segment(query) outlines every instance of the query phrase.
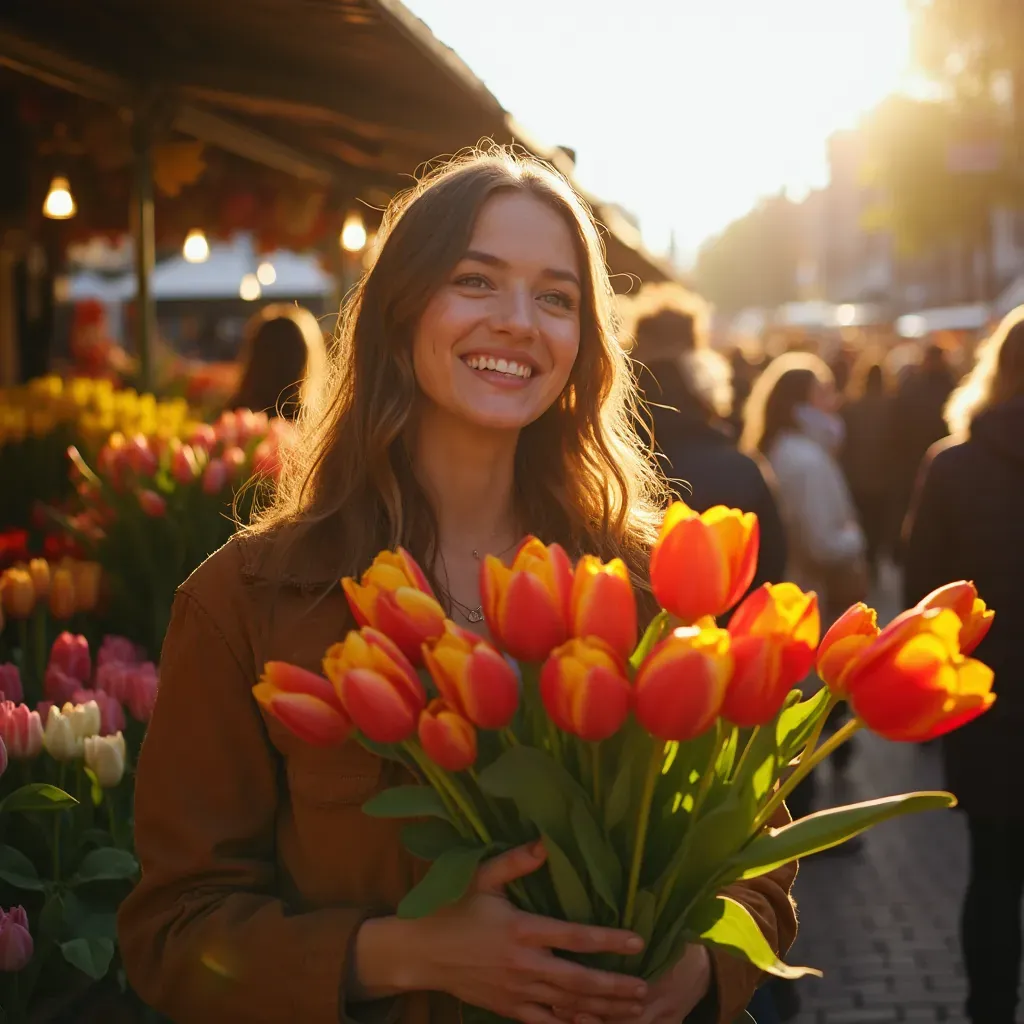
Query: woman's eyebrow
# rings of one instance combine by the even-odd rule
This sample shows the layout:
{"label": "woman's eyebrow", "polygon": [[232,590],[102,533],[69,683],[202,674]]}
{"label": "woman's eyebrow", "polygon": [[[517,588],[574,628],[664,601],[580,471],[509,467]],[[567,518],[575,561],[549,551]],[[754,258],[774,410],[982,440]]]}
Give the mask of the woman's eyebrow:
{"label": "woman's eyebrow", "polygon": [[[495,255],[478,250],[467,250],[464,254],[463,259],[471,260],[502,269],[508,269],[508,262]],[[568,281],[580,288],[580,282],[577,274],[569,270],[553,268],[546,268],[543,272],[543,276],[555,279]]]}

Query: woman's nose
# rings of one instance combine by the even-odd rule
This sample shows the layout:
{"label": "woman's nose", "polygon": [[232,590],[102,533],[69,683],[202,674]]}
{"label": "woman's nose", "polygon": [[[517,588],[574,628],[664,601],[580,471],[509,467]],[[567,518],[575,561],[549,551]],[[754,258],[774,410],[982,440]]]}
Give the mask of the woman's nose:
{"label": "woman's nose", "polygon": [[493,322],[496,329],[518,336],[532,336],[536,331],[537,324],[535,303],[528,288],[514,288],[503,292],[499,295]]}

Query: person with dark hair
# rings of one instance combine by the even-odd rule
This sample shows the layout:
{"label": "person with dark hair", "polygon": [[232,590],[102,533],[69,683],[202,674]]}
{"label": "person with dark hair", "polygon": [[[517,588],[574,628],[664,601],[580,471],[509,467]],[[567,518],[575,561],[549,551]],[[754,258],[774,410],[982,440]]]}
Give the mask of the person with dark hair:
{"label": "person with dark hair", "polygon": [[865,534],[867,564],[873,575],[877,573],[880,558],[891,552],[893,537],[893,474],[890,448],[891,440],[893,405],[890,381],[884,364],[868,351],[854,366],[842,411],[845,427],[845,439],[842,449],[841,463]]}
{"label": "person with dark hair", "polygon": [[626,307],[628,330],[635,344],[631,351],[641,390],[647,404],[656,452],[677,496],[700,513],[718,504],[756,513],[760,524],[759,561],[752,588],[782,579],[786,565],[786,539],[776,502],[766,477],[770,472],[765,461],[739,452],[727,418],[733,405],[729,362],[708,347],[706,337],[707,310],[700,298],[675,285],[646,286]]}
{"label": "person with dark hair", "polygon": [[968,988],[966,1015],[975,1024],[1011,1024],[1016,1018],[1022,954],[1021,906],[1024,895],[1024,792],[1019,754],[1024,731],[1024,591],[1020,588],[1024,575],[1024,305],[1015,309],[979,348],[975,366],[946,404],[946,416],[952,435],[932,447],[923,466],[906,526],[904,596],[909,605],[950,580],[973,579],[983,600],[996,612],[991,629],[972,655],[994,669],[997,700],[987,715],[941,738],[946,781],[966,818],[970,845],[969,880],[962,908],[961,937]]}
{"label": "person with dark hair", "polygon": [[240,355],[241,371],[238,386],[226,405],[229,410],[244,408],[292,419],[296,418],[303,404],[315,398],[322,386],[326,363],[326,349],[322,332],[313,314],[304,308],[286,304],[273,304],[265,307],[252,317],[246,326]]}
{"label": "person with dark hair", "polygon": [[[643,939],[625,930],[555,920],[521,911],[505,898],[506,885],[545,866],[542,841],[505,851],[482,864],[464,896],[437,913],[410,921],[395,909],[425,868],[401,846],[401,823],[363,815],[364,801],[406,774],[353,740],[325,748],[302,743],[258,706],[251,693],[266,662],[281,660],[317,672],[325,649],[355,626],[338,579],[363,574],[381,549],[402,546],[422,565],[450,616],[463,628],[487,635],[480,590],[480,560],[488,555],[507,560],[525,533],[561,544],[573,556],[621,557],[632,572],[646,617],[653,615],[648,556],[663,514],[665,486],[635,430],[636,391],[613,321],[612,291],[597,224],[569,182],[546,164],[500,150],[462,157],[431,174],[394,203],[385,216],[371,264],[349,296],[332,356],[329,396],[319,415],[299,417],[299,437],[264,515],[200,567],[178,592],[161,660],[161,685],[138,767],[134,817],[142,880],[120,908],[119,933],[127,978],[153,1008],[187,1024],[334,1024],[344,1021],[456,1024],[463,1003],[525,1023],[733,1020],[748,1003],[761,971],[726,954],[690,943],[676,964],[650,983],[571,962],[562,950],[633,954]],[[797,926],[789,892],[797,867],[791,864],[724,890],[749,910],[775,951],[788,948]]]}

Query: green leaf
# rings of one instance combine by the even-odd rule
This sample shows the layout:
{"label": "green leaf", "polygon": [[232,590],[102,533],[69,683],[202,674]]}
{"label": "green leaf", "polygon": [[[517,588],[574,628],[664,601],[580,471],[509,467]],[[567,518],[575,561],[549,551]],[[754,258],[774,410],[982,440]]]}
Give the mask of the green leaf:
{"label": "green leaf", "polygon": [[401,831],[401,840],[404,847],[414,856],[427,861],[435,860],[452,847],[465,844],[465,840],[450,822],[435,818],[423,820],[406,825]]}
{"label": "green leaf", "polygon": [[921,792],[893,796],[820,811],[778,829],[771,829],[755,839],[728,866],[735,869],[739,878],[748,879],[760,876],[794,860],[831,848],[883,821],[909,813],[947,808],[955,805],[956,801],[952,794],[944,792]]}
{"label": "green leaf", "polygon": [[440,794],[430,786],[404,785],[385,790],[375,795],[363,804],[362,811],[369,816],[383,818],[404,818],[433,817],[450,820],[448,811]]}
{"label": "green leaf", "polygon": [[69,884],[73,886],[94,882],[116,880],[131,880],[137,876],[139,869],[138,862],[130,852],[112,847],[101,847],[91,851],[83,858]]}
{"label": "green leaf", "polygon": [[543,839],[547,857],[547,863],[555,889],[565,920],[583,924],[593,923],[594,918],[593,909],[584,886],[571,862],[561,847],[549,835],[544,834]]}
{"label": "green leaf", "polygon": [[102,904],[98,908],[84,901],[74,891],[66,891],[63,895],[63,919],[67,932],[77,938],[108,938],[116,941],[117,933],[116,921],[117,911]]}
{"label": "green leaf", "polygon": [[95,773],[89,768],[85,766],[84,771],[86,776],[90,783],[90,796],[94,807],[99,807],[103,799],[103,790]]}
{"label": "green leaf", "polygon": [[775,731],[776,742],[783,766],[795,757],[807,743],[823,715],[827,713],[831,695],[827,687],[823,687],[810,698],[784,710],[778,720]]}
{"label": "green leaf", "polygon": [[2,846],[0,850],[0,879],[19,889],[25,890],[40,891],[44,890],[44,884],[31,861],[16,848],[9,846]]}
{"label": "green leaf", "polygon": [[619,908],[619,898],[622,888],[622,866],[607,838],[601,831],[589,809],[582,801],[573,801],[570,816],[570,821],[591,882],[596,892],[610,909],[617,912]]}
{"label": "green leaf", "polygon": [[625,958],[623,972],[629,974],[635,973],[641,965],[648,950],[654,929],[656,915],[657,899],[653,893],[645,889],[639,889],[636,895],[634,915],[630,930],[641,936],[644,941],[644,949],[637,953]]}
{"label": "green leaf", "polygon": [[631,803],[632,771],[630,761],[624,759],[621,763],[605,800],[604,815],[604,828],[609,832],[617,826],[625,819]]}
{"label": "green leaf", "polygon": [[763,971],[785,979],[795,979],[808,975],[821,976],[821,972],[811,968],[789,966],[780,961],[747,908],[727,896],[716,896],[698,904],[691,913],[688,930],[702,942],[755,965]]}
{"label": "green leaf", "polygon": [[64,929],[65,911],[65,896],[55,890],[46,900],[40,914],[38,926],[40,935],[51,941],[57,941]]}
{"label": "green leaf", "polygon": [[727,779],[731,773],[738,753],[738,730],[732,726],[728,737],[720,753],[715,766],[715,773],[719,779]]}
{"label": "green leaf", "polygon": [[77,805],[78,801],[73,797],[57,787],[43,783],[30,783],[10,793],[0,804],[0,813],[19,813],[58,811]]}
{"label": "green leaf", "polygon": [[427,916],[461,899],[469,889],[479,864],[487,852],[485,847],[458,846],[445,851],[434,862],[421,881],[406,895],[397,908],[397,916],[408,919]]}
{"label": "green leaf", "polygon": [[669,616],[667,612],[662,611],[657,614],[647,628],[638,646],[630,658],[629,663],[633,671],[637,670],[653,648],[666,634],[669,623]]}
{"label": "green leaf", "polygon": [[60,944],[60,949],[66,961],[93,979],[98,980],[104,977],[114,956],[115,943],[112,939],[92,937],[88,938],[80,937]]}

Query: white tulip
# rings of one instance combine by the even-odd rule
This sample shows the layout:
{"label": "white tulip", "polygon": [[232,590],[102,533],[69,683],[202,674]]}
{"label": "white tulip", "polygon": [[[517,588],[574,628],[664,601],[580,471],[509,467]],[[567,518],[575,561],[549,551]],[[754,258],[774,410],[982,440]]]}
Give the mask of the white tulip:
{"label": "white tulip", "polygon": [[89,736],[84,741],[84,757],[86,766],[94,773],[101,788],[113,788],[119,784],[124,774],[126,755],[126,745],[122,734],[119,730],[114,736]]}
{"label": "white tulip", "polygon": [[99,707],[95,700],[91,700],[86,703],[77,705],[65,704],[61,713],[70,717],[72,730],[76,737],[83,740],[88,737],[97,735],[101,729],[101,715]]}
{"label": "white tulip", "polygon": [[83,739],[75,734],[72,725],[72,716],[65,711],[73,706],[66,703],[64,713],[55,706],[50,707],[43,737],[43,744],[46,750],[55,760],[63,762],[73,760],[81,756],[83,752]]}

